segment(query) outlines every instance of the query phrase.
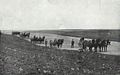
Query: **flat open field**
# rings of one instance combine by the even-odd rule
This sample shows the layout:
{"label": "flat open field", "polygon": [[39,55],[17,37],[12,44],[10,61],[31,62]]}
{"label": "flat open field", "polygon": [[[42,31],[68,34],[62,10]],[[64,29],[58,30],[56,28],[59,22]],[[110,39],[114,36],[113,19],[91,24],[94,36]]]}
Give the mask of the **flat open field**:
{"label": "flat open field", "polygon": [[93,39],[96,38],[94,39],[98,38],[105,39],[110,39],[112,41],[116,41],[120,42],[120,30],[94,30],[96,29],[91,30],[87,30],[75,29],[68,29],[64,30],[44,30],[39,32],[52,33],[53,33],[66,36],[80,37],[84,37]]}
{"label": "flat open field", "polygon": [[21,38],[15,36],[3,34],[1,35],[0,44],[0,75],[119,75],[120,73],[120,57],[118,54],[117,56],[113,55],[108,55],[91,52],[81,52],[75,51],[61,50],[53,48],[49,48],[41,47],[35,45]]}
{"label": "flat open field", "polygon": [[[59,35],[50,33],[38,32],[31,32],[30,38],[32,38],[34,35],[40,37],[41,36],[45,36],[45,38],[46,38],[48,42],[48,46],[49,46],[49,42],[50,40],[54,40],[55,38],[58,39],[64,39],[64,42],[62,48],[58,48],[61,49],[71,50],[75,50],[79,51],[80,47],[78,45],[79,41],[81,37],[77,37],[71,36],[67,35],[69,36],[63,35]],[[111,45],[108,45],[107,52],[100,52],[101,53],[113,55],[120,55],[120,42],[112,41],[111,40]],[[73,38],[75,42],[74,47],[75,48],[71,48],[71,41]],[[45,44],[39,44],[39,43],[36,45],[45,46]],[[85,38],[85,40],[88,40],[88,38]],[[29,38],[28,40],[30,40]],[[97,50],[99,51],[99,49]]]}

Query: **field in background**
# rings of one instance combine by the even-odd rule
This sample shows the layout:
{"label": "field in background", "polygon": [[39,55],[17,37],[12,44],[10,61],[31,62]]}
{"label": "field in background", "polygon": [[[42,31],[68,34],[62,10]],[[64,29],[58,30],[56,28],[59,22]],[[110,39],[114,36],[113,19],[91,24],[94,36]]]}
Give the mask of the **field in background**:
{"label": "field in background", "polygon": [[62,35],[67,36],[80,37],[84,37],[94,39],[98,38],[105,39],[110,39],[111,41],[115,41],[120,42],[120,30],[88,30],[74,29],[66,29],[62,30],[48,30],[34,31],[32,32],[38,32],[51,33]]}

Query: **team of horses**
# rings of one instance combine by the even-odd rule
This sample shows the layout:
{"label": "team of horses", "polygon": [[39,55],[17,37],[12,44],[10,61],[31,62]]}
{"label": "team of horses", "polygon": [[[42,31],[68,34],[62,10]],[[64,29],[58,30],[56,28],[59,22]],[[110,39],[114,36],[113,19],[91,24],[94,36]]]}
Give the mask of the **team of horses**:
{"label": "team of horses", "polygon": [[99,52],[107,52],[107,48],[109,44],[110,46],[110,42],[109,39],[105,40],[106,39],[94,39],[88,40],[84,40],[84,38],[81,38],[79,41],[78,45],[79,45],[81,51],[90,50],[88,51],[93,51],[93,49],[96,53],[99,49]]}
{"label": "team of horses", "polygon": [[35,36],[29,40],[32,42],[39,42],[40,44],[44,43],[45,39],[45,36],[41,37],[37,37]]}
{"label": "team of horses", "polygon": [[[82,37],[79,41],[78,45],[80,49],[78,50],[83,51],[90,51],[99,52],[97,51],[102,52],[104,52],[102,51],[107,52],[107,48],[109,44],[110,46],[110,42],[109,39],[105,40],[106,39],[95,39],[87,40],[83,38],[85,37]],[[53,39],[55,40],[50,40],[49,43],[49,47],[54,47],[61,48],[63,46],[64,40],[65,39]],[[30,40],[32,43],[35,42],[39,42],[40,44],[44,44],[46,38],[44,37],[46,36],[40,37],[33,36],[35,37],[31,38],[30,39]],[[20,37],[29,38],[30,36],[30,33],[28,32],[29,33],[25,32],[12,32],[12,35],[19,35]]]}
{"label": "team of horses", "polygon": [[64,40],[65,39],[53,39],[55,40],[50,40],[49,45],[50,43],[50,47],[54,47],[61,48],[63,46]]}
{"label": "team of horses", "polygon": [[20,37],[24,37],[24,38],[28,37],[29,39],[30,35],[30,32],[26,33],[27,32],[12,32],[12,35],[19,35]]}
{"label": "team of horses", "polygon": [[46,36],[40,37],[33,36],[35,37],[31,38],[30,37],[30,32],[12,32],[12,35],[18,35],[23,38],[30,38],[30,40],[32,43],[35,42],[44,43],[45,37]]}

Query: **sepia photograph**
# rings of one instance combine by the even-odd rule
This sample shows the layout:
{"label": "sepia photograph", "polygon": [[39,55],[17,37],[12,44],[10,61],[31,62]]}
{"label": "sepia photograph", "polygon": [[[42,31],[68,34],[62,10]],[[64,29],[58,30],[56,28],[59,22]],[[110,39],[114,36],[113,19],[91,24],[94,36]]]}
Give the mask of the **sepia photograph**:
{"label": "sepia photograph", "polygon": [[120,75],[120,0],[0,0],[0,75]]}

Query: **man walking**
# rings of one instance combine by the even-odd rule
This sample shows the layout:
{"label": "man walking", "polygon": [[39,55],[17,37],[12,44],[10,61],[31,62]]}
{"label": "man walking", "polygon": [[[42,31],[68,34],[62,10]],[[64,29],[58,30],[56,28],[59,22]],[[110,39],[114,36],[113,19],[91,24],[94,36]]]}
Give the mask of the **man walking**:
{"label": "man walking", "polygon": [[74,48],[74,40],[72,38],[71,44],[71,48]]}

